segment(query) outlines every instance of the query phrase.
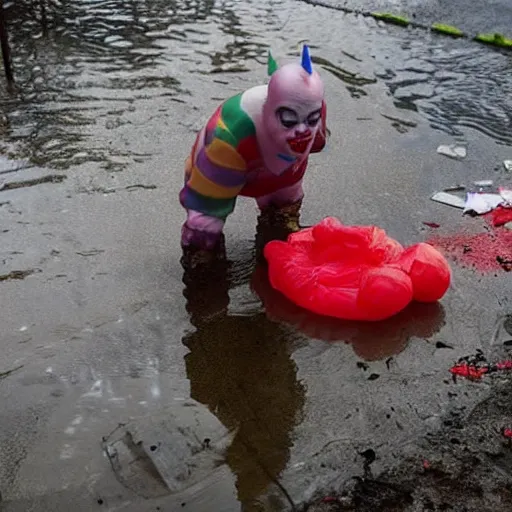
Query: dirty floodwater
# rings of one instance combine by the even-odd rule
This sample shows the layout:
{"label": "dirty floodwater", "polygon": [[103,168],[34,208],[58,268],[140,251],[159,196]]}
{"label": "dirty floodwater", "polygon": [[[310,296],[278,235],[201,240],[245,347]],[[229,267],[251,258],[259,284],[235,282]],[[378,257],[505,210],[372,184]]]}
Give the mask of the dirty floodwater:
{"label": "dirty floodwater", "polygon": [[[229,263],[205,283],[183,273],[178,240],[183,213],[177,202],[184,160],[194,135],[215,105],[229,94],[265,80],[265,57],[270,44],[277,59],[297,58],[300,41],[307,40],[326,83],[331,137],[327,150],[311,160],[302,220],[308,226],[331,214],[350,224],[377,224],[405,244],[457,233],[479,233],[487,229],[485,222],[429,200],[432,192],[486,178],[505,185],[511,181],[501,162],[512,157],[512,62],[509,54],[472,43],[396,27],[291,0],[254,2],[77,0],[50,4],[43,13],[38,2],[6,3],[17,91],[1,93],[0,232],[0,288],[2,309],[0,337],[0,509],[9,511],[103,510],[279,511],[290,510],[512,510],[512,453],[502,429],[512,428],[511,383],[505,371],[474,381],[452,378],[449,370],[458,359],[479,353],[490,362],[507,359],[511,344],[512,275],[499,269],[484,274],[453,261],[453,285],[439,305],[413,305],[395,318],[375,324],[345,323],[312,315],[293,306],[269,286],[264,266],[255,260],[256,207],[243,199],[225,228]],[[436,154],[438,145],[455,143],[468,147],[463,161]]]}

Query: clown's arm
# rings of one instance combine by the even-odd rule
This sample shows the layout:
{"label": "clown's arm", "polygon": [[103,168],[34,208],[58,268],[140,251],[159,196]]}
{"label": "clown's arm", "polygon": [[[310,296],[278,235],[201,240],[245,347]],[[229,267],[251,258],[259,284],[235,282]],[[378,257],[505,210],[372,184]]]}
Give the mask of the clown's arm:
{"label": "clown's arm", "polygon": [[321,124],[317,133],[314,141],[312,146],[311,153],[317,153],[321,152],[324,148],[326,144],[327,137],[326,110],[326,102],[324,101],[322,102],[321,119]]}
{"label": "clown's arm", "polygon": [[212,249],[217,243],[222,233],[225,221],[234,209],[237,197],[246,182],[246,161],[237,149],[237,139],[225,124],[221,126],[211,123],[199,134],[187,164],[185,175],[185,184],[180,193],[180,202],[187,211],[187,219],[182,228],[182,246],[188,246],[192,245],[202,249]]}

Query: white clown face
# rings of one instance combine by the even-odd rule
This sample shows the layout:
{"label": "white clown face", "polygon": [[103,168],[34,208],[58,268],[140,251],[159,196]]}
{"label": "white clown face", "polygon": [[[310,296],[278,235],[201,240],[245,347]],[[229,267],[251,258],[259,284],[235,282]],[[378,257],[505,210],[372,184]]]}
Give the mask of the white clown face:
{"label": "white clown face", "polygon": [[307,154],[310,150],[321,123],[321,119],[324,90],[320,76],[315,72],[309,74],[298,64],[292,63],[279,68],[272,76],[268,86],[267,97],[263,112],[263,121],[272,145],[277,147],[279,152],[296,157]]}

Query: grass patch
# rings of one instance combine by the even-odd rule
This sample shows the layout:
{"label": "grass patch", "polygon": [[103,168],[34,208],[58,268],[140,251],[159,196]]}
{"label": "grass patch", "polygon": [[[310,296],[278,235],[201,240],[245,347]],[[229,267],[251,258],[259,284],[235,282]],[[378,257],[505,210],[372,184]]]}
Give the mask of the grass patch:
{"label": "grass patch", "polygon": [[432,31],[448,35],[455,37],[462,37],[464,36],[464,32],[456,27],[449,25],[438,23],[434,23],[431,27]]}
{"label": "grass patch", "polygon": [[512,39],[507,38],[501,34],[496,33],[494,34],[479,34],[474,37],[474,40],[483,43],[501,47],[508,48],[512,48]]}
{"label": "grass patch", "polygon": [[376,19],[402,26],[408,26],[411,22],[405,17],[388,13],[371,13],[371,16]]}

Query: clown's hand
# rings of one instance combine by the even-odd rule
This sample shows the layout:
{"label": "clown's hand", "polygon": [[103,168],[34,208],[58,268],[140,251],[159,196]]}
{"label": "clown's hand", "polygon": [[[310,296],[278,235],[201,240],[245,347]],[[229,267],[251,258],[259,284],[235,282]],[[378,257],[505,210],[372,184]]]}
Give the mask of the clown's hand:
{"label": "clown's hand", "polygon": [[223,234],[224,220],[206,215],[192,210],[188,210],[186,222],[182,225],[181,244],[184,252],[185,262],[189,267],[195,267],[210,263],[215,260],[224,259],[224,251]]}

